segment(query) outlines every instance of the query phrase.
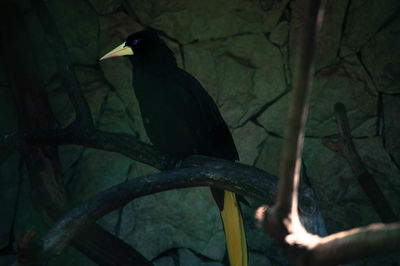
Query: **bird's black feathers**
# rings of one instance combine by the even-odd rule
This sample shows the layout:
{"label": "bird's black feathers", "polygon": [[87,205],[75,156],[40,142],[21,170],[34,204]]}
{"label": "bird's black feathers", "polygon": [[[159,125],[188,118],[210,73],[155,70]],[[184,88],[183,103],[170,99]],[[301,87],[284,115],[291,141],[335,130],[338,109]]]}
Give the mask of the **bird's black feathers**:
{"label": "bird's black feathers", "polygon": [[[222,158],[229,160],[237,160],[238,156],[231,134],[216,105],[213,100],[197,80],[187,72],[174,65],[169,64],[172,60],[165,56],[154,66],[154,62],[145,62],[135,59],[136,55],[141,57],[141,52],[149,52],[142,48],[137,50],[132,58],[134,70],[133,75],[133,84],[139,103],[146,131],[152,143],[163,153],[182,158],[194,153]],[[169,51],[168,56],[173,56],[173,54],[159,37],[146,32],[140,32],[128,37],[127,43],[141,37],[142,46],[148,45],[156,51],[163,51],[166,47]],[[157,73],[147,67],[151,64],[159,70]]]}
{"label": "bird's black feathers", "polygon": [[172,51],[168,47],[165,43],[155,32],[151,31],[140,31],[129,36],[126,41],[125,45],[130,47],[134,53],[130,58],[133,65],[154,73],[161,73],[167,70],[171,67],[177,66],[176,60]]}
{"label": "bird's black feathers", "polygon": [[[117,56],[128,55],[133,65],[133,84],[135,93],[138,100],[145,129],[150,140],[157,149],[167,157],[172,158],[179,161],[192,154],[199,154],[222,158],[228,160],[238,160],[238,154],[231,134],[214,101],[197,80],[187,72],[179,68],[172,52],[164,42],[155,32],[147,31],[141,31],[128,37],[124,44],[119,46],[108,54],[104,58]],[[234,193],[220,189],[211,188],[211,191],[220,211],[226,237],[227,248],[231,264],[245,266],[247,265],[247,246],[241,211]]]}

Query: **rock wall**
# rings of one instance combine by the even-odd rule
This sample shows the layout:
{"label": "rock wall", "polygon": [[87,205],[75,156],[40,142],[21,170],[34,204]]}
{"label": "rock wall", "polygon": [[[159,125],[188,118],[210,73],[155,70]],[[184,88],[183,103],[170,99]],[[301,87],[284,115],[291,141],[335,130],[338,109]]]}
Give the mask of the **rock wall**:
{"label": "rock wall", "polygon": [[[65,41],[97,127],[107,131],[128,133],[148,143],[132,86],[131,65],[125,57],[99,62],[99,58],[124,40],[129,34],[147,27],[157,29],[175,54],[179,65],[198,79],[217,103],[231,130],[240,155],[241,162],[256,166],[273,174],[277,173],[286,115],[291,94],[296,35],[302,22],[304,0],[217,0],[190,1],[178,0],[87,0],[83,1],[49,0],[47,4]],[[337,132],[332,105],[339,101],[346,105],[354,141],[367,168],[372,173],[396,214],[400,215],[400,126],[399,122],[400,102],[400,0],[328,0],[317,52],[314,85],[311,96],[304,151],[303,177],[312,187],[320,204],[328,233],[380,221],[344,160],[322,144],[323,138],[335,138]],[[165,192],[138,199],[101,219],[99,223],[105,228],[130,244],[158,266],[181,265],[223,265],[225,252],[224,234],[217,209],[207,187]],[[59,147],[63,177],[70,196],[76,204],[113,185],[154,172],[151,168],[118,154],[76,146]],[[13,153],[0,166],[0,218],[0,249],[4,246],[13,230],[17,237],[33,226],[39,231],[46,229],[30,200],[27,174],[18,153]],[[66,126],[75,118],[73,107],[58,75],[54,55],[46,42],[43,30],[28,1],[15,1],[24,11],[22,18],[28,26],[28,38],[37,60],[37,76],[46,90],[54,112],[61,126]],[[250,206],[243,206],[250,254],[250,265],[290,265],[279,250],[254,224],[254,210],[260,203],[250,201]],[[0,135],[17,131],[17,109],[8,80],[0,61]],[[49,265],[94,265],[73,248],[68,248],[62,255],[49,261]],[[353,265],[387,265],[395,262],[397,258],[386,257],[358,262]]]}

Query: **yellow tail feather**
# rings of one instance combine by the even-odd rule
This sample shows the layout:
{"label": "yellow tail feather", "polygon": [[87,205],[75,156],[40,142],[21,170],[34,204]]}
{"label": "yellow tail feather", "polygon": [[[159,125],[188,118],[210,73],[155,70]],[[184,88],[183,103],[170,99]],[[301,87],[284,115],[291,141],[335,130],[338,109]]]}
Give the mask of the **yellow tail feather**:
{"label": "yellow tail feather", "polygon": [[245,234],[242,217],[240,211],[236,197],[234,193],[225,190],[224,195],[224,208],[221,214],[222,219],[224,227],[227,246],[229,258],[231,266],[247,266],[247,247]]}

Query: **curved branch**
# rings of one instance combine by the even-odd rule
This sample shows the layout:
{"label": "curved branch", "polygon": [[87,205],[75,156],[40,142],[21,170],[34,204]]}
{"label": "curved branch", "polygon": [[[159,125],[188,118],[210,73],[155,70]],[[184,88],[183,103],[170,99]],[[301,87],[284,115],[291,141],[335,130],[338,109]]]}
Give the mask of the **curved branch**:
{"label": "curved branch", "polygon": [[[40,242],[30,242],[27,249],[32,249],[36,252],[25,251],[25,254],[34,254],[35,258],[31,258],[32,262],[48,258],[60,252],[80,230],[110,212],[123,206],[135,198],[172,189],[199,186],[210,186],[230,190],[270,205],[276,196],[277,186],[275,177],[253,167],[203,156],[191,156],[184,162],[188,165],[198,165],[202,167],[180,169],[136,178],[112,187],[98,194],[75,208],[66,215],[44,236]],[[294,258],[299,265],[332,265],[367,256],[364,251],[368,250],[368,255],[376,255],[384,252],[400,250],[397,244],[400,234],[400,224],[383,225],[379,224],[363,228],[359,228],[339,233],[323,238],[308,233],[302,230],[296,230],[294,234],[288,235],[286,249],[300,255]]]}
{"label": "curved branch", "polygon": [[271,204],[276,196],[277,186],[277,178],[263,171],[253,167],[229,161],[196,155],[192,156],[185,160],[184,164],[189,165],[197,165],[202,167],[180,169],[136,178],[112,187],[100,193],[76,207],[61,219],[42,239],[40,243],[31,243],[29,248],[34,249],[35,252],[24,251],[25,254],[36,254],[36,259],[30,259],[34,261],[42,260],[58,253],[67,245],[81,228],[94,222],[98,219],[110,212],[123,206],[134,199],[143,196],[159,192],[173,189],[200,186],[208,186],[230,190],[239,194],[252,198],[261,202]]}
{"label": "curved branch", "polygon": [[142,142],[138,140],[133,136],[123,133],[114,133],[106,132],[92,128],[83,129],[67,127],[66,129],[56,129],[40,130],[16,133],[2,136],[0,138],[0,149],[9,150],[13,149],[17,146],[21,146],[26,143],[31,144],[43,144],[66,145],[78,145],[120,153],[132,159],[149,165],[158,169],[162,169],[161,163],[162,159],[162,155],[155,148],[148,144]]}

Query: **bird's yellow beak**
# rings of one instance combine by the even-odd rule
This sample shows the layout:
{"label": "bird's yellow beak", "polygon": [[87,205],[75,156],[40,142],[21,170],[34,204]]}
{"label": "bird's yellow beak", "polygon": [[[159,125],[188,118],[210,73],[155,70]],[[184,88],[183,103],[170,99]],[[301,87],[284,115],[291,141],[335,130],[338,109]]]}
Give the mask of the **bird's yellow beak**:
{"label": "bird's yellow beak", "polygon": [[101,58],[100,57],[100,61],[106,59],[110,58],[123,56],[126,55],[133,55],[134,53],[130,47],[129,46],[125,46],[125,42],[123,43],[111,51],[106,54]]}

